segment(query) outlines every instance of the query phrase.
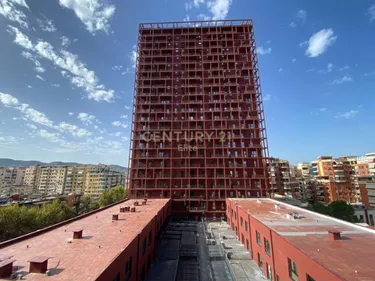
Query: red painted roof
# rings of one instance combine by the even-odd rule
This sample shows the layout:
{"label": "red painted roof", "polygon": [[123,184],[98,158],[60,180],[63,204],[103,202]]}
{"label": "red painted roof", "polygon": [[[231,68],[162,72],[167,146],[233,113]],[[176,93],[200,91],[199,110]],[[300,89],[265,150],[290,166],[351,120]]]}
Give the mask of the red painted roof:
{"label": "red painted roof", "polygon": [[[119,213],[119,220],[112,222],[112,214],[118,213],[120,206],[132,206],[135,200],[130,200],[116,205],[42,234],[31,238],[26,239],[6,247],[0,249],[0,256],[11,256],[18,261],[13,264],[22,270],[24,275],[23,280],[42,281],[46,280],[53,281],[70,281],[74,280],[85,281],[90,281],[95,280],[120,253],[139,233],[169,201],[169,199],[151,199],[147,201],[147,205],[141,205],[136,207],[136,212]],[[51,272],[51,276],[35,273],[29,273],[25,274],[25,269],[29,268],[29,261],[38,256],[51,257],[48,261],[48,268]],[[72,240],[72,229],[83,229],[83,235],[82,239],[76,239]],[[68,239],[73,242],[68,243]]]}
{"label": "red painted roof", "polygon": [[[249,213],[253,217],[271,229],[286,240],[292,245],[329,270],[344,280],[355,281],[375,281],[374,253],[375,237],[375,231],[371,229],[353,224],[313,212],[277,201],[269,199],[238,199],[232,198],[231,202],[237,202],[238,206]],[[329,239],[329,231],[341,232],[341,239],[333,241]],[[289,216],[294,213],[301,218],[294,219]],[[275,208],[276,203],[280,208]]]}

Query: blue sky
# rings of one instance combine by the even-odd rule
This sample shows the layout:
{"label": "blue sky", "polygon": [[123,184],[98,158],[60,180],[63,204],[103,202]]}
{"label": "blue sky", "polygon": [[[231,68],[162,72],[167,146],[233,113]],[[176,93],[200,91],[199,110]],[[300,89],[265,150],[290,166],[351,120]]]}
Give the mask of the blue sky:
{"label": "blue sky", "polygon": [[320,155],[360,155],[374,151],[375,91],[375,0],[345,1],[340,0],[320,1],[190,0],[139,0],[135,1],[77,0],[42,1],[38,0],[0,0],[0,157],[28,160],[57,161],[55,160],[127,165],[130,133],[131,109],[134,81],[134,66],[138,24],[142,22],[177,21],[204,19],[235,19],[250,18],[254,20],[259,58],[270,152],[271,156],[287,159],[294,163],[314,160]]}

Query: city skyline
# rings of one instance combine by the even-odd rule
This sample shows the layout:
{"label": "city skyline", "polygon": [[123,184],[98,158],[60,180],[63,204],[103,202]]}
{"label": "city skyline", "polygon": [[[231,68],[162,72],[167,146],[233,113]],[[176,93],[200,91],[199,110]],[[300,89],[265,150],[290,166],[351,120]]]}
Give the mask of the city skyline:
{"label": "city skyline", "polygon": [[[50,162],[55,160],[89,163],[109,163],[127,166],[134,81],[134,62],[137,54],[135,47],[139,22],[250,18],[254,20],[270,152],[270,156],[287,159],[294,164],[311,161],[321,155],[363,155],[375,150],[371,145],[374,133],[371,129],[375,116],[371,110],[375,97],[370,94],[375,85],[374,53],[370,51],[375,39],[370,36],[375,24],[375,7],[373,1],[364,1],[360,3],[315,1],[314,3],[273,3],[274,11],[265,3],[236,0],[194,1],[139,1],[127,3],[104,2],[96,0],[92,11],[73,4],[77,1],[56,1],[41,6],[34,1],[16,1],[6,0],[5,4],[10,10],[0,10],[0,21],[2,42],[0,59],[6,67],[1,68],[0,87],[0,156],[9,158],[27,160],[33,159]],[[145,4],[151,9],[144,11]],[[321,2],[326,9],[321,11]],[[341,9],[337,12],[338,3]]]}

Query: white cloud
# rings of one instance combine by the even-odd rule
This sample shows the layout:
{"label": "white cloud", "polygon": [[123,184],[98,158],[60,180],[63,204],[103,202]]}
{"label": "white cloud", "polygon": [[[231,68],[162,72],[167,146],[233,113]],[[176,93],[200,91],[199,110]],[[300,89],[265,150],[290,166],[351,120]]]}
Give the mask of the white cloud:
{"label": "white cloud", "polygon": [[32,88],[32,86],[30,85],[28,85],[28,88]]}
{"label": "white cloud", "polygon": [[17,143],[17,139],[15,137],[11,136],[3,136],[5,137],[0,136],[0,144],[3,145],[11,145]]}
{"label": "white cloud", "polygon": [[18,29],[9,25],[8,31],[16,35],[15,43],[29,50],[32,50],[42,57],[52,62],[57,66],[64,70],[62,72],[63,77],[69,79],[73,85],[83,89],[88,93],[87,97],[96,101],[103,101],[112,102],[114,98],[114,91],[110,89],[105,89],[104,85],[99,84],[99,80],[96,76],[94,71],[88,69],[78,58],[79,57],[65,50],[61,50],[57,54],[50,43],[41,40],[34,46],[27,36]]}
{"label": "white cloud", "polygon": [[126,111],[127,110],[131,109],[131,107],[126,105],[125,106]]}
{"label": "white cloud", "polygon": [[266,40],[266,44],[270,44],[271,42],[269,39],[267,42]]}
{"label": "white cloud", "polygon": [[371,76],[375,75],[375,70],[374,72],[366,73],[365,72],[364,76]]}
{"label": "white cloud", "polygon": [[117,132],[112,135],[118,137],[120,136],[124,133],[121,132]]}
{"label": "white cloud", "polygon": [[61,135],[58,133],[51,133],[45,130],[39,130],[38,135],[49,140],[50,141],[54,143],[56,142],[60,142],[61,140]]}
{"label": "white cloud", "polygon": [[261,46],[257,48],[257,53],[260,55],[266,55],[271,53],[272,52],[272,48],[264,48]]}
{"label": "white cloud", "polygon": [[310,38],[308,43],[309,45],[305,53],[307,57],[318,57],[318,56],[323,54],[328,48],[330,46],[336,41],[337,37],[338,36],[334,36],[334,31],[331,29],[323,29],[318,32],[312,35]]}
{"label": "white cloud", "polygon": [[306,10],[302,10],[302,9],[298,11],[296,17],[297,15],[297,18],[301,20],[303,22],[305,22],[307,17],[307,13]]}
{"label": "white cloud", "polygon": [[86,113],[79,113],[77,117],[82,123],[86,125],[91,124],[93,124],[94,121],[96,121],[96,117],[93,115]]}
{"label": "white cloud", "polygon": [[220,20],[225,19],[229,11],[230,7],[232,3],[232,0],[212,0],[207,2],[207,7],[209,11],[213,14],[212,20]]}
{"label": "white cloud", "polygon": [[133,45],[133,49],[130,56],[130,59],[132,63],[132,67],[135,68],[136,68],[137,64],[138,54],[137,50],[137,46],[135,45]]}
{"label": "white cloud", "polygon": [[360,111],[354,110],[350,110],[350,111],[340,114],[342,113],[340,113],[335,116],[335,118],[340,119],[351,119],[355,117],[359,112]]}
{"label": "white cloud", "polygon": [[292,61],[293,63],[297,61],[297,59],[292,59]]}
{"label": "white cloud", "polygon": [[112,125],[116,127],[121,127],[126,129],[127,127],[128,129],[129,124],[125,124],[120,122],[121,121],[116,121],[112,122]]}
{"label": "white cloud", "polygon": [[37,71],[39,73],[44,73],[45,71],[46,70],[42,67],[38,66],[34,68],[36,72]]}
{"label": "white cloud", "polygon": [[53,23],[52,20],[50,20],[46,18],[44,19],[46,20],[37,19],[38,24],[41,29],[42,30],[46,32],[55,32],[56,30],[56,28]]}
{"label": "white cloud", "polygon": [[128,115],[121,115],[120,118],[123,119],[127,119],[128,117]]}
{"label": "white cloud", "polygon": [[192,9],[193,7],[198,8],[199,8],[200,4],[204,4],[205,2],[205,0],[194,0],[192,1],[186,2],[185,5],[185,9],[188,10]]}
{"label": "white cloud", "polygon": [[371,22],[375,20],[375,4],[373,4],[373,5],[369,7],[366,14],[370,17],[369,21]]}
{"label": "white cloud", "polygon": [[56,125],[43,113],[30,107],[28,104],[20,103],[18,99],[8,94],[2,93],[0,91],[0,101],[4,106],[12,108],[21,111],[22,119],[26,121],[31,121],[45,126],[51,128],[53,128],[61,132],[65,132],[77,137],[90,136],[92,133],[75,125],[69,124],[65,122],[62,122]]}
{"label": "white cloud", "polygon": [[41,76],[39,75],[36,75],[36,78],[41,80],[44,81],[46,80]]}
{"label": "white cloud", "polygon": [[71,43],[69,38],[65,36],[63,36],[59,39],[61,39],[61,45],[64,47],[68,47]]}
{"label": "white cloud", "polygon": [[327,66],[327,72],[332,72],[333,66],[332,62],[331,64],[330,62]]}
{"label": "white cloud", "polygon": [[73,116],[75,114],[72,112],[67,113],[70,115],[68,116]]}
{"label": "white cloud", "polygon": [[199,20],[208,21],[206,20],[211,20],[211,17],[204,14],[199,14],[198,16],[197,14],[197,19]]}
{"label": "white cloud", "polygon": [[322,112],[324,112],[328,109],[326,108],[321,108],[320,111]]}
{"label": "white cloud", "polygon": [[103,31],[107,33],[110,27],[109,20],[113,17],[115,10],[115,5],[107,5],[103,4],[101,0],[59,0],[60,5],[65,7],[74,11],[75,15],[80,19],[90,33],[94,33],[97,31]]}
{"label": "white cloud", "polygon": [[19,31],[19,29],[15,27],[8,25],[8,30],[7,28],[8,33],[13,34],[16,36],[14,40],[15,43],[23,47],[28,50],[32,50],[33,49],[33,45],[28,36]]}
{"label": "white cloud", "polygon": [[117,66],[113,66],[112,69],[112,70],[117,71],[121,70],[123,67],[122,65],[115,65]]}
{"label": "white cloud", "polygon": [[11,21],[16,22],[23,28],[28,28],[27,18],[25,14],[20,10],[17,8],[25,8],[29,9],[28,5],[26,4],[25,0],[1,0],[0,3],[0,14],[4,16],[6,18]]}
{"label": "white cloud", "polygon": [[125,69],[122,73],[121,71],[121,75],[129,74],[130,73],[134,73],[134,71],[133,70],[129,68],[125,68]]}
{"label": "white cloud", "polygon": [[277,71],[282,72],[283,70],[283,68],[279,68],[279,70]]}
{"label": "white cloud", "polygon": [[332,82],[332,84],[341,84],[347,82],[352,82],[353,80],[353,78],[351,76],[347,75],[344,76],[344,77],[337,79]]}
{"label": "white cloud", "polygon": [[33,124],[27,124],[26,126],[33,130],[36,130],[38,128]]}
{"label": "white cloud", "polygon": [[93,134],[85,129],[79,128],[78,126],[70,124],[65,122],[61,122],[54,128],[58,130],[58,131],[63,132],[69,133],[74,136],[77,137],[81,137],[90,136]]}
{"label": "white cloud", "polygon": [[308,45],[308,42],[306,41],[302,42],[298,45],[301,47],[301,48],[306,45]]}
{"label": "white cloud", "polygon": [[289,25],[290,27],[295,28],[297,25],[293,22],[292,21]]}
{"label": "white cloud", "polygon": [[342,67],[338,70],[340,71],[344,71],[350,68],[350,66],[345,66],[343,67]]}
{"label": "white cloud", "polygon": [[122,141],[126,142],[130,140],[129,139],[128,137],[122,137],[122,139],[121,137]]}
{"label": "white cloud", "polygon": [[53,87],[59,88],[60,86],[60,84],[49,84]]}
{"label": "white cloud", "polygon": [[272,96],[273,95],[268,94],[263,96],[263,101],[267,101],[271,100]]}

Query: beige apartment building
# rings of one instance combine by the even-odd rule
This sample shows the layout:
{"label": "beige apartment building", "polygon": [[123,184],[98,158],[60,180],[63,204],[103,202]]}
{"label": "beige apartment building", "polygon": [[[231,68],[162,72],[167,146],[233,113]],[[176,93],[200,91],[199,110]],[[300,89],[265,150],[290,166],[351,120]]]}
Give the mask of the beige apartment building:
{"label": "beige apartment building", "polygon": [[86,185],[86,176],[88,171],[92,170],[94,166],[71,166],[67,168],[66,184],[65,182],[64,194],[68,194],[72,193],[81,194],[84,192]]}
{"label": "beige apartment building", "polygon": [[66,175],[67,171],[67,166],[55,166],[57,167],[49,166],[42,166],[37,169],[36,177],[35,186],[38,191],[42,193],[55,193],[62,194],[65,186]]}
{"label": "beige apartment building", "polygon": [[0,187],[4,187],[19,186],[24,185],[24,181],[25,177],[26,169],[25,167],[0,167]]}
{"label": "beige apartment building", "polygon": [[84,193],[90,195],[100,195],[104,190],[113,188],[118,185],[124,185],[125,179],[125,174],[115,171],[111,171],[110,166],[102,165],[95,166],[91,167],[87,170],[85,181],[85,186]]}
{"label": "beige apartment building", "polygon": [[36,178],[37,173],[39,166],[31,166],[27,168],[25,172],[24,183],[26,185],[33,186],[33,187],[35,186]]}

